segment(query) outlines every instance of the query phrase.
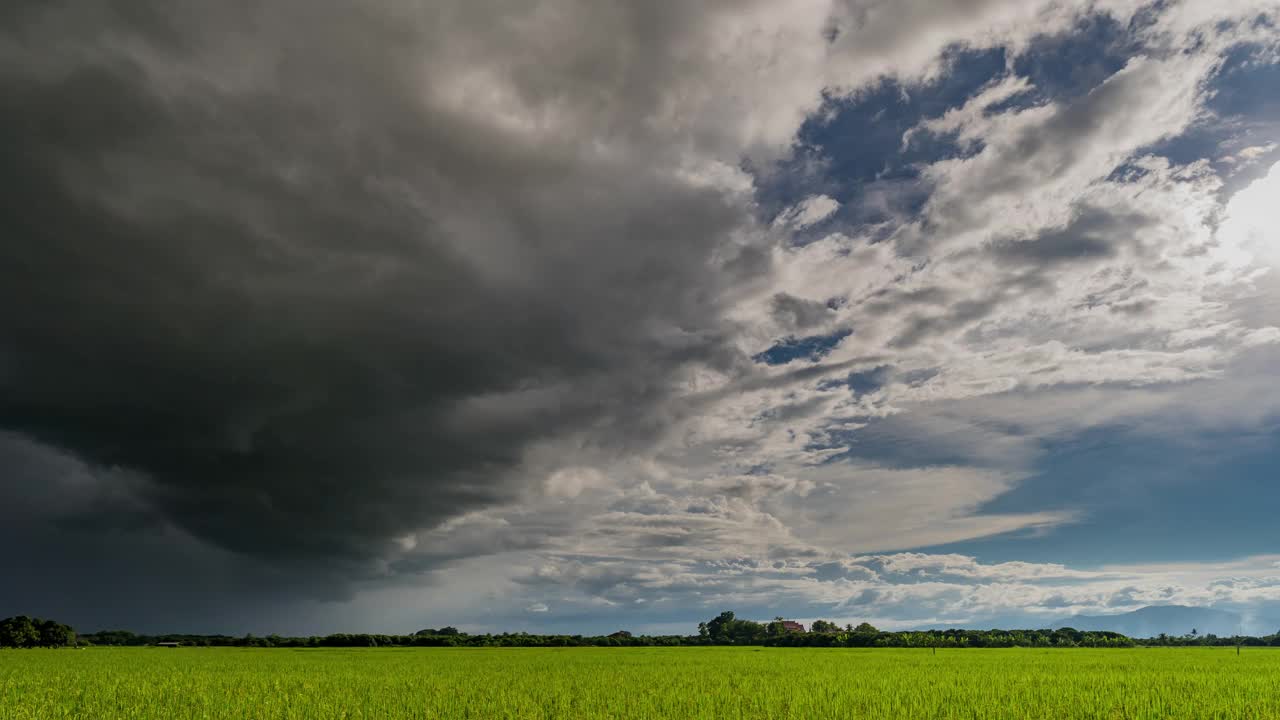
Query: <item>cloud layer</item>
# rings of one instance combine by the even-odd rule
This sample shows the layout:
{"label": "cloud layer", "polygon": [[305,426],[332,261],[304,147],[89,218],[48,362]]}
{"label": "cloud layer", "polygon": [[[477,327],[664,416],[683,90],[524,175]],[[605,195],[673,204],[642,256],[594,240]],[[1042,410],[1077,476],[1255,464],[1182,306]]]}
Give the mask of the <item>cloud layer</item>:
{"label": "cloud layer", "polygon": [[[28,577],[55,566],[101,585],[119,577],[150,593],[182,576],[185,589],[130,610],[127,592],[98,608],[66,606],[90,623],[164,617],[215,589],[227,623],[297,603],[441,590],[479,566],[503,574],[519,608],[545,618],[564,602],[643,605],[692,593],[756,604],[773,582],[804,607],[866,605],[877,618],[960,619],[1027,608],[1120,608],[1116,593],[1156,603],[1164,577],[888,553],[1012,533],[1042,533],[1087,519],[1089,508],[1057,503],[1001,510],[991,506],[1034,475],[1051,443],[1115,425],[1163,436],[1231,423],[1257,431],[1277,418],[1277,404],[1255,393],[1277,342],[1276,240],[1265,200],[1280,180],[1266,123],[1222,116],[1213,104],[1221,77],[1243,61],[1265,68],[1277,59],[1276,9],[1264,3],[751,1],[715,2],[319,2],[12,3],[0,12],[4,203],[0,206],[0,497],[22,511],[4,537],[38,551],[2,570]],[[797,140],[887,84],[927,96],[973,53],[1003,53],[1005,67],[941,112],[916,118],[885,156],[906,168],[863,181],[824,175],[836,159]],[[1069,94],[1019,71],[1018,61],[1102,18],[1122,31],[1124,60]],[[1191,582],[1163,599],[1270,603],[1270,591],[1241,589],[1226,600]],[[988,585],[901,582],[911,561],[949,578],[1007,574]],[[1231,137],[1189,159],[1170,149],[1177,140],[1222,127]],[[17,592],[0,610],[47,605],[63,593],[57,582]],[[1083,584],[1078,594],[1019,576],[1025,571]],[[503,562],[545,565],[530,576]],[[867,223],[867,197],[884,207]]]}

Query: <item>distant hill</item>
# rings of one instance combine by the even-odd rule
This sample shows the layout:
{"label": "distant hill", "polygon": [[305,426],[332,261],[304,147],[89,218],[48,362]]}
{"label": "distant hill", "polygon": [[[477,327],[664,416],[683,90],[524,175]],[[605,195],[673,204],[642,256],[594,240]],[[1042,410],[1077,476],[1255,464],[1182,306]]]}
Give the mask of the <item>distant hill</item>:
{"label": "distant hill", "polygon": [[1053,622],[1051,628],[1071,627],[1080,630],[1107,630],[1121,633],[1130,637],[1141,638],[1155,637],[1162,633],[1177,636],[1188,634],[1193,628],[1201,635],[1210,634],[1229,636],[1241,633],[1243,624],[1242,617],[1230,612],[1206,608],[1174,605],[1162,606],[1150,606],[1126,613],[1110,615],[1076,615]]}

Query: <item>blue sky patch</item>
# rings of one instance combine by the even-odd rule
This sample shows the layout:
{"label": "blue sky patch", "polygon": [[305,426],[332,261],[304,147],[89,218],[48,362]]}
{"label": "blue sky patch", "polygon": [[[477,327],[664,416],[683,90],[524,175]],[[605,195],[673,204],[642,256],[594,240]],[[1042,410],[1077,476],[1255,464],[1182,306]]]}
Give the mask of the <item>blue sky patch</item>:
{"label": "blue sky patch", "polygon": [[[942,115],[949,109],[963,105],[968,98],[1004,71],[1006,57],[1003,48],[976,51],[956,48],[947,53],[947,72],[927,86],[906,86],[889,78],[851,97],[827,97],[823,108],[809,119],[799,131],[793,156],[765,175],[757,197],[764,214],[770,217],[811,195],[823,193],[841,202],[843,206],[825,224],[862,226],[885,222],[897,216],[914,216],[923,206],[929,191],[919,185],[919,165],[963,154],[951,137],[923,134],[903,149],[903,134],[926,118]],[[824,223],[809,229],[808,236],[820,235]]]}
{"label": "blue sky patch", "polygon": [[1086,564],[1099,562],[1216,561],[1275,547],[1276,508],[1280,506],[1280,486],[1275,482],[1280,460],[1280,431],[1244,436],[1224,431],[1197,437],[1193,447],[1182,441],[1145,436],[1122,427],[1094,428],[1076,437],[1047,445],[1033,476],[978,510],[990,514],[1067,510],[1080,513],[1080,522],[1064,525],[1040,535],[999,537],[928,548],[924,552],[961,552],[993,561],[1015,559]]}
{"label": "blue sky patch", "polygon": [[830,381],[822,385],[819,389],[827,389],[838,386],[846,386],[854,395],[863,395],[873,393],[885,385],[891,378],[893,374],[893,367],[885,365],[868,370],[850,373],[843,381]]}
{"label": "blue sky patch", "polygon": [[755,361],[770,365],[782,365],[800,359],[807,359],[811,361],[817,361],[828,354],[846,338],[852,334],[852,330],[841,330],[831,334],[810,336],[799,338],[786,338],[776,343],[768,349],[754,356]]}

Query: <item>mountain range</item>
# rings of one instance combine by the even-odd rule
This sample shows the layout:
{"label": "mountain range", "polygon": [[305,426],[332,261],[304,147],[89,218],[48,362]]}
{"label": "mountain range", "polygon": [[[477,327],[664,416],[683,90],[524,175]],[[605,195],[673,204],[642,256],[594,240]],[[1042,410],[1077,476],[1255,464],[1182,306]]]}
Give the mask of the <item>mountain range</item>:
{"label": "mountain range", "polygon": [[1243,633],[1244,619],[1235,613],[1207,608],[1175,605],[1145,607],[1129,612],[1110,615],[1076,615],[1051,622],[1051,628],[1071,627],[1080,630],[1104,630],[1118,632],[1131,637],[1140,638],[1155,637],[1162,633],[1179,636],[1189,634],[1193,629],[1200,635],[1210,634],[1229,636]]}
{"label": "mountain range", "polygon": [[1276,633],[1280,625],[1280,607],[1261,608],[1262,614],[1255,613],[1245,616],[1229,611],[1200,607],[1177,605],[1145,606],[1130,612],[1102,615],[1073,615],[1048,622],[1030,615],[1017,615],[993,617],[971,622],[942,624],[934,623],[906,628],[912,630],[980,629],[1007,628],[1055,628],[1070,627],[1079,630],[1114,631],[1135,638],[1156,637],[1162,633],[1173,636],[1187,635],[1194,629],[1198,635],[1214,634],[1219,636],[1248,635],[1262,636]]}

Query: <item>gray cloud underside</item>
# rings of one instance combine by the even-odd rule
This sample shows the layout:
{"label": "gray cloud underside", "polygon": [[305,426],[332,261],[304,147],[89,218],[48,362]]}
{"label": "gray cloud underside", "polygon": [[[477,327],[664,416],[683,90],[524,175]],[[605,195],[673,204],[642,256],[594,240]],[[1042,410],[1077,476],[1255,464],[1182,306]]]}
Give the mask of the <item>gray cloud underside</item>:
{"label": "gray cloud underside", "polygon": [[[510,496],[507,476],[530,441],[608,423],[591,444],[644,445],[647,419],[689,362],[727,368],[742,360],[724,343],[719,316],[734,287],[767,269],[751,242],[730,242],[743,223],[739,199],[682,181],[644,153],[662,154],[644,121],[656,111],[663,69],[626,61],[627,48],[589,48],[551,76],[511,78],[527,110],[557,113],[568,87],[573,121],[624,148],[594,148],[566,126],[549,138],[506,130],[467,101],[492,89],[479,82],[462,84],[456,107],[429,91],[453,78],[431,73],[439,8],[401,28],[385,9],[336,6],[205,9],[170,4],[10,8],[1,81],[6,105],[0,344],[4,351],[0,423],[98,465],[141,471],[145,506],[222,547],[254,554],[363,558],[378,555],[386,538]],[[482,52],[501,37],[475,37],[445,59]],[[662,41],[662,27],[636,27],[635,43]],[[663,24],[680,18],[656,10],[642,13]],[[306,31],[284,23],[306,15]],[[480,23],[477,10],[454,21]]]}

